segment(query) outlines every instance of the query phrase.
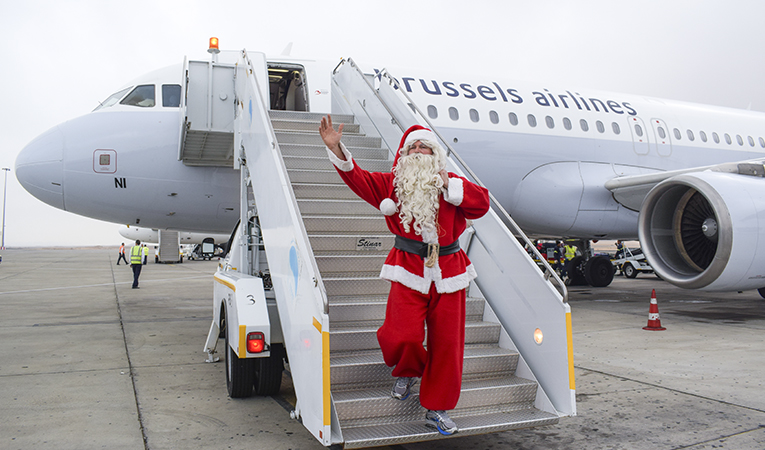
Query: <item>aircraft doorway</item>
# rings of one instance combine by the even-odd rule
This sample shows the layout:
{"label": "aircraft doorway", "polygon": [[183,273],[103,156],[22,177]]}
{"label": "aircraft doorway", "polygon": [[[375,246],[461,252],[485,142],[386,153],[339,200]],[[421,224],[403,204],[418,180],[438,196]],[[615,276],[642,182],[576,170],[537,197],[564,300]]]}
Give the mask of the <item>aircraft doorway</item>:
{"label": "aircraft doorway", "polygon": [[671,141],[669,134],[669,130],[665,122],[661,119],[653,118],[651,121],[655,137],[654,141],[656,150],[659,156],[670,156],[672,151]]}
{"label": "aircraft doorway", "polygon": [[309,111],[306,79],[304,66],[293,64],[268,63],[270,102],[270,109],[275,110],[300,111]]}

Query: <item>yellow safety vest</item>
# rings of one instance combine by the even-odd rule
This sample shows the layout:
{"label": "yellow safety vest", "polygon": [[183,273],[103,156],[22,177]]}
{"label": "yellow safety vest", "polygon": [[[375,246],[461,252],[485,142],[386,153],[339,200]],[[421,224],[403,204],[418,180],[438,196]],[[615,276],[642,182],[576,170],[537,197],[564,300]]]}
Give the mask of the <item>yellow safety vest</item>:
{"label": "yellow safety vest", "polygon": [[568,245],[566,245],[565,248],[565,258],[569,260],[573,259],[576,255],[576,247]]}
{"label": "yellow safety vest", "polygon": [[142,262],[142,247],[138,246],[133,246],[130,253],[131,255],[131,264],[139,264],[139,266]]}

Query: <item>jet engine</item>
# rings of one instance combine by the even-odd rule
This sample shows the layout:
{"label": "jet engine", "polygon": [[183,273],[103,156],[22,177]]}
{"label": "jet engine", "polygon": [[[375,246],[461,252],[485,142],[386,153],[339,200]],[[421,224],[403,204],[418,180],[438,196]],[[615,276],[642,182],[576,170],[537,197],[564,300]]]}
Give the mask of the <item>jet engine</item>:
{"label": "jet engine", "polygon": [[758,289],[765,286],[765,181],[762,177],[762,164],[753,176],[709,171],[674,176],[656,185],[647,195],[641,208],[639,220],[639,237],[644,253],[657,274],[666,281],[683,288],[722,291]]}

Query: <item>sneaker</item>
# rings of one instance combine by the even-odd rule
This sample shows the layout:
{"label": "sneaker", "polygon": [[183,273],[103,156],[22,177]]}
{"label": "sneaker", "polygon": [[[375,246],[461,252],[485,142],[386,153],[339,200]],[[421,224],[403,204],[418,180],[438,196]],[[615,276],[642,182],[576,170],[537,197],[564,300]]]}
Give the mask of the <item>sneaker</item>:
{"label": "sneaker", "polygon": [[456,425],[452,419],[450,419],[446,412],[442,410],[428,410],[426,414],[426,425],[435,428],[443,435],[451,435],[459,431]]}
{"label": "sneaker", "polygon": [[391,396],[396,399],[402,400],[406,400],[410,396],[411,392],[411,388],[417,381],[417,379],[413,377],[398,377],[393,387],[391,392]]}

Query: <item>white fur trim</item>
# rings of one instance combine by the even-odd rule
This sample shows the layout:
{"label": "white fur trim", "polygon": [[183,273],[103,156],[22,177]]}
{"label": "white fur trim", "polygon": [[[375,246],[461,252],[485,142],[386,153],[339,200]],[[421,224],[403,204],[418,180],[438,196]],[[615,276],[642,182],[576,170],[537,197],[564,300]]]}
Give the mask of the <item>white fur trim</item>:
{"label": "white fur trim", "polygon": [[394,215],[397,211],[397,207],[395,202],[390,198],[386,198],[382,200],[379,206],[380,211],[386,216],[390,216]]}
{"label": "white fur trim", "polygon": [[417,141],[429,141],[433,143],[437,143],[438,141],[435,134],[431,130],[418,129],[408,134],[405,142],[403,148],[406,148],[412,144]]}
{"label": "white fur trim", "polygon": [[466,267],[466,272],[453,277],[436,281],[436,290],[440,293],[452,293],[468,287],[471,281],[477,277],[477,274],[473,265],[472,264]]}
{"label": "white fur trim", "polygon": [[380,275],[380,278],[390,281],[398,282],[409,288],[421,293],[426,294],[429,292],[431,281],[407,271],[403,266],[383,265]]}
{"label": "white fur trim", "polygon": [[353,170],[354,166],[351,153],[347,149],[341,141],[340,146],[341,150],[346,158],[346,160],[344,161],[340,159],[327,147],[326,148],[330,161],[340,170],[344,172],[348,172]]}
{"label": "white fur trim", "polygon": [[429,244],[434,244],[438,242],[438,236],[435,230],[431,230],[423,229],[422,232],[421,236],[423,240],[424,243]]}
{"label": "white fur trim", "polygon": [[471,281],[478,276],[472,263],[466,268],[466,272],[450,278],[444,279],[441,278],[441,271],[438,261],[433,268],[424,267],[424,278],[409,272],[403,266],[383,265],[380,275],[382,279],[398,282],[418,292],[425,294],[429,292],[431,283],[435,283],[437,293],[452,293],[468,287]]}
{"label": "white fur trim", "polygon": [[451,178],[450,176],[448,190],[444,194],[444,200],[456,206],[460,206],[464,198],[464,189],[463,180],[460,178]]}

